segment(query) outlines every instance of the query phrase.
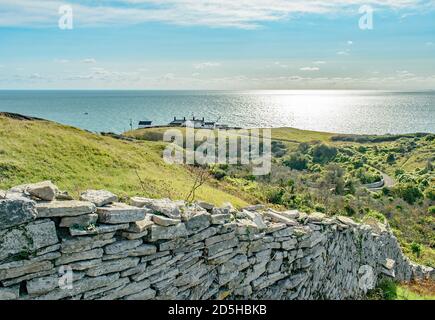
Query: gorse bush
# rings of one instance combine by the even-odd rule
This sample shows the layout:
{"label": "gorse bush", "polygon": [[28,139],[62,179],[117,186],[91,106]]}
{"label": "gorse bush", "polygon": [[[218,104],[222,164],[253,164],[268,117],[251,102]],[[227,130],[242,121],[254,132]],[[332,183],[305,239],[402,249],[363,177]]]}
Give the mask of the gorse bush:
{"label": "gorse bush", "polygon": [[304,155],[298,152],[294,152],[296,153],[292,153],[288,159],[284,160],[284,165],[294,170],[302,171],[303,170],[307,170],[309,161],[308,160]]}
{"label": "gorse bush", "polygon": [[313,160],[316,163],[325,164],[333,160],[337,155],[337,148],[333,147],[334,146],[329,146],[325,144],[318,144],[312,148],[312,152]]}

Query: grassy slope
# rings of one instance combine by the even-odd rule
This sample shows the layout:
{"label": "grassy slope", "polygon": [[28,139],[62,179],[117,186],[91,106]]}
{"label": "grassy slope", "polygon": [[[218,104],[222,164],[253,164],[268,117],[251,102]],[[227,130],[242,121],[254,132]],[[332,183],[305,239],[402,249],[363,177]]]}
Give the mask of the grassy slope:
{"label": "grassy slope", "polygon": [[[161,154],[164,147],[164,143],[147,141],[135,142],[127,142],[105,137],[74,128],[46,121],[20,121],[0,116],[0,188],[6,189],[15,185],[49,179],[56,183],[60,188],[69,191],[72,195],[76,196],[82,191],[89,188],[104,188],[123,196],[129,196],[139,194],[152,197],[170,197],[174,199],[184,199],[189,192],[194,180],[194,175],[184,167],[164,164]],[[219,204],[228,201],[237,206],[242,206],[246,204],[240,197],[223,190],[225,187],[218,187],[213,182],[200,188],[197,193],[197,198]],[[143,191],[136,170],[144,183]]]}
{"label": "grassy slope", "polygon": [[[273,128],[272,131],[272,139],[298,143],[303,142],[319,141],[328,142],[334,134],[330,133],[303,130],[291,128]],[[138,139],[151,140],[155,141],[162,140],[164,132],[169,129],[181,130],[185,134],[185,128],[176,128],[162,127],[160,128],[153,128],[139,129],[127,132],[124,134],[127,136],[133,137]]]}

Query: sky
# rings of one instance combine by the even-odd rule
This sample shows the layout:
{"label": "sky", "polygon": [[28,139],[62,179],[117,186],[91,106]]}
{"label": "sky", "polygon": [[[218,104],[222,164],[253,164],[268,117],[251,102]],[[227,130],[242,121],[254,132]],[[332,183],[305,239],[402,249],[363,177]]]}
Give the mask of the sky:
{"label": "sky", "polygon": [[194,89],[228,90],[319,89],[369,89],[413,91],[418,90],[435,90],[435,0],[182,0],[0,0],[0,89]]}

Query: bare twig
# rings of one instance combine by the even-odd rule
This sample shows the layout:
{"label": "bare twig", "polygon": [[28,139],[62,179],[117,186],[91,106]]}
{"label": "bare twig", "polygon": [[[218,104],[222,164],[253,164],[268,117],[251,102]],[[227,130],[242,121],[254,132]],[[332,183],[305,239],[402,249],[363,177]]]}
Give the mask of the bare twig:
{"label": "bare twig", "polygon": [[200,169],[199,169],[196,175],[194,183],[190,191],[185,200],[187,203],[192,202],[195,200],[196,194],[197,189],[201,187],[207,181],[209,177],[208,172],[206,169],[202,168]]}
{"label": "bare twig", "polygon": [[141,178],[136,168],[135,171],[135,172],[138,178],[142,191],[145,192],[145,184]]}

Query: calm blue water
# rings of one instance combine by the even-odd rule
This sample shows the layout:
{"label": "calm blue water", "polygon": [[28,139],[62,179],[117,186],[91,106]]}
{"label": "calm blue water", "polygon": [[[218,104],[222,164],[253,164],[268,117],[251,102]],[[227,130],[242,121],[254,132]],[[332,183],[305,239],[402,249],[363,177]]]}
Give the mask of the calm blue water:
{"label": "calm blue water", "polygon": [[139,120],[152,120],[154,124],[167,124],[173,117],[191,116],[204,117],[208,120],[215,121],[220,118],[219,122],[234,126],[249,127],[292,127],[304,129],[342,133],[375,134],[423,132],[435,132],[435,92],[417,93],[395,93],[368,91],[256,91],[233,92],[212,91],[0,91],[0,110],[39,117],[93,131],[103,131],[122,132],[129,129],[131,118],[135,128]]}

